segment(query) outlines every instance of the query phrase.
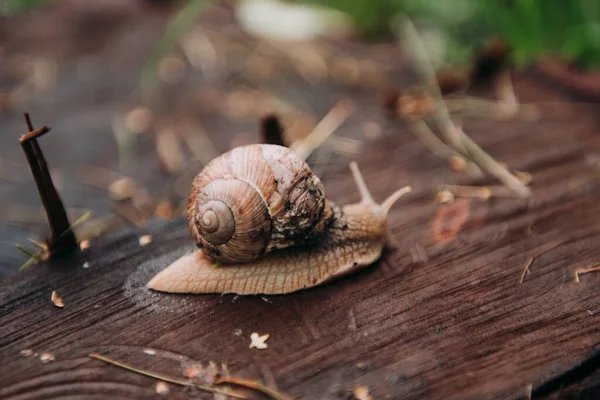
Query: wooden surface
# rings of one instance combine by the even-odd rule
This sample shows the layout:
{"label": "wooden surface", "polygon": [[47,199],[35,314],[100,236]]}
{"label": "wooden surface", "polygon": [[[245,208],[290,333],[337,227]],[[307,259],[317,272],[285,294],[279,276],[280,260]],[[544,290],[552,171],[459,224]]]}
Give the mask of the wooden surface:
{"label": "wooden surface", "polygon": [[[347,84],[333,76],[310,81],[298,76],[294,62],[276,60],[278,74],[263,79],[244,75],[247,58],[238,55],[242,43],[248,54],[255,54],[256,42],[236,31],[230,13],[207,14],[202,24],[219,30],[215,43],[229,46],[244,68],[208,79],[200,73],[189,73],[188,81],[165,89],[166,108],[152,111],[164,117],[196,115],[220,152],[241,140],[257,142],[257,115],[236,115],[221,107],[242,88],[259,86],[320,119],[342,96],[355,100],[356,111],[340,130],[341,135],[365,140],[365,151],[356,157],[376,200],[381,200],[397,187],[410,184],[414,191],[393,208],[389,220],[396,247],[387,249],[379,262],[362,272],[317,288],[286,296],[257,297],[168,295],[148,292],[143,286],[155,273],[192,248],[184,219],[167,222],[153,221],[147,228],[127,229],[92,240],[90,249],[64,260],[38,265],[25,272],[14,272],[26,259],[13,246],[44,231],[44,217],[24,226],[15,223],[16,206],[28,206],[20,213],[30,217],[40,204],[17,140],[23,129],[21,110],[5,110],[0,123],[0,155],[2,159],[0,227],[0,274],[5,275],[0,282],[0,399],[46,399],[165,398],[155,394],[155,381],[87,357],[94,351],[140,367],[182,377],[178,353],[203,362],[225,362],[233,375],[260,380],[297,399],[350,399],[355,385],[367,385],[374,399],[526,399],[530,386],[534,399],[600,398],[600,273],[583,274],[579,283],[574,282],[574,271],[600,260],[599,148],[597,105],[567,104],[553,87],[533,73],[518,77],[515,90],[522,101],[561,101],[543,106],[540,120],[493,121],[483,118],[466,119],[465,131],[501,162],[533,175],[533,199],[458,199],[453,205],[437,205],[432,190],[440,183],[475,184],[468,176],[451,172],[444,162],[433,156],[403,125],[385,120],[380,110],[378,89],[361,81]],[[174,179],[159,172],[152,135],[138,136],[138,159],[127,169],[119,169],[119,157],[111,128],[112,119],[138,105],[135,90],[143,64],[162,32],[168,13],[117,10],[104,17],[97,11],[74,13],[54,2],[56,9],[5,21],[0,40],[6,60],[22,59],[22,55],[56,56],[62,77],[53,91],[28,93],[20,105],[31,111],[35,125],[48,124],[54,128],[41,142],[67,207],[92,209],[99,216],[115,207],[103,188],[90,188],[75,174],[81,166],[96,166],[130,175],[155,192]],[[375,62],[385,83],[411,82],[395,44],[369,46],[336,42],[325,45],[333,59],[351,57]],[[348,167],[349,157],[335,156],[323,176],[328,197],[341,204],[359,200]],[[10,63],[1,63],[0,80],[12,90],[22,78]],[[248,349],[250,333],[271,334],[266,350]],[[169,399],[213,398],[207,395],[172,386]],[[561,245],[535,259],[522,284],[518,282],[529,257],[555,244]],[[78,73],[80,62],[93,64],[96,74],[86,81]],[[204,91],[220,94],[212,108],[197,100]],[[381,136],[364,135],[365,122],[381,124]],[[65,308],[57,308],[49,300],[54,289],[64,298]],[[142,234],[151,234],[154,242],[143,248],[137,243]],[[55,361],[44,365],[38,357],[45,352],[54,354]],[[25,348],[37,353],[36,357],[20,355]],[[153,357],[142,351],[148,348],[157,350]],[[74,23],[63,23],[66,13]],[[102,4],[134,4],[123,1]]]}
{"label": "wooden surface", "polygon": [[[263,380],[296,399],[349,399],[354,385],[368,385],[374,399],[524,399],[531,384],[534,397],[557,398],[561,392],[591,397],[598,394],[598,373],[593,374],[599,357],[600,273],[583,274],[579,283],[574,282],[574,271],[600,259],[600,208],[597,164],[594,157],[599,145],[592,114],[576,120],[498,123],[483,120],[470,122],[465,129],[497,158],[533,175],[533,199],[457,200],[453,205],[436,205],[431,184],[448,178],[451,172],[404,129],[390,122],[383,137],[369,142],[368,149],[357,159],[375,198],[379,200],[399,185],[412,184],[414,191],[390,212],[390,227],[398,246],[385,252],[382,260],[365,271],[321,287],[285,296],[257,297],[170,295],[149,292],[143,286],[157,271],[192,248],[184,220],[153,224],[146,230],[129,230],[93,241],[90,249],[63,261],[44,264],[4,279],[0,289],[0,398],[160,398],[154,392],[153,380],[87,358],[89,352],[98,352],[129,363],[181,376],[181,367],[167,357],[172,351],[206,362],[225,362],[234,375]],[[330,199],[342,203],[358,200],[348,168],[339,166],[323,179]],[[268,348],[261,351],[248,348],[251,332],[269,333]],[[522,284],[518,282],[528,257],[556,242],[559,246],[535,259]],[[43,365],[37,357],[19,355],[22,349],[54,353],[56,361]],[[54,289],[64,298],[65,308],[59,309],[49,301]],[[137,245],[140,234],[152,234],[153,242],[144,248]],[[189,391],[172,387],[170,398],[188,398]],[[153,357],[142,352],[144,348],[158,349]]]}

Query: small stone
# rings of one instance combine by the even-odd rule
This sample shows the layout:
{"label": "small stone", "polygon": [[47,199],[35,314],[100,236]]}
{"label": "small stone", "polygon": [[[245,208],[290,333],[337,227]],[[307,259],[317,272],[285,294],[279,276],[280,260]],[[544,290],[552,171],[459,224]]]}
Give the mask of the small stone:
{"label": "small stone", "polygon": [[256,332],[251,334],[251,343],[249,346],[250,349],[254,348],[259,349],[265,349],[269,346],[265,343],[268,338],[271,335],[267,334],[261,336],[257,333]]}
{"label": "small stone", "polygon": [[358,385],[354,387],[353,393],[356,400],[372,400],[372,398],[369,394],[369,389],[367,386],[363,385]]}
{"label": "small stone", "polygon": [[40,355],[40,358],[41,362],[45,364],[55,361],[55,356],[51,353],[44,353]]}
{"label": "small stone", "polygon": [[155,390],[157,394],[162,395],[166,395],[169,393],[169,389],[168,384],[162,381],[158,381],[160,382],[157,382]]}
{"label": "small stone", "polygon": [[150,235],[144,235],[139,238],[139,245],[143,247],[151,243],[152,241],[152,236]]}

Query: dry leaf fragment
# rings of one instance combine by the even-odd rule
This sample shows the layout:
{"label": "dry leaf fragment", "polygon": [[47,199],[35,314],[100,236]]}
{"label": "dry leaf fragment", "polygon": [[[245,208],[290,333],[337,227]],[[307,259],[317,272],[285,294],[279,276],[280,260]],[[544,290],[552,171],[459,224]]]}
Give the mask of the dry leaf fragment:
{"label": "dry leaf fragment", "polygon": [[144,235],[139,238],[139,245],[143,247],[151,243],[152,241],[152,236],[150,235]]}
{"label": "dry leaf fragment", "polygon": [[40,359],[42,363],[46,364],[47,363],[53,362],[55,360],[55,356],[51,353],[44,353],[40,355]]}
{"label": "dry leaf fragment", "polygon": [[271,335],[267,334],[261,336],[257,333],[255,332],[251,334],[251,343],[249,346],[250,350],[252,348],[261,349],[265,349],[269,346],[265,343],[268,338]]}
{"label": "dry leaf fragment", "polygon": [[21,355],[27,357],[34,355],[34,351],[31,349],[24,349],[20,351],[20,353]]}
{"label": "dry leaf fragment", "polygon": [[61,308],[64,307],[63,299],[60,297],[58,295],[56,291],[53,291],[51,295],[51,300],[53,304],[57,307]]}
{"label": "dry leaf fragment", "polygon": [[168,384],[162,381],[160,381],[156,383],[156,385],[155,390],[157,394],[162,395],[166,395],[169,393],[169,389]]}
{"label": "dry leaf fragment", "polygon": [[372,400],[373,398],[369,394],[369,389],[367,386],[363,385],[356,385],[353,391],[354,396],[356,400]]}

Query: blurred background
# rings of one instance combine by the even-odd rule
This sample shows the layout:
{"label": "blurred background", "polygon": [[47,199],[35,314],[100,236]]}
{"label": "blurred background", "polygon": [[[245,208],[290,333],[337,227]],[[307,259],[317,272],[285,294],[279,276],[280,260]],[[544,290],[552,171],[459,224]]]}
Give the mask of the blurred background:
{"label": "blurred background", "polygon": [[[327,114],[342,103],[347,112],[335,137],[313,153],[309,160],[318,176],[332,178],[345,173],[348,160],[378,138],[398,134],[398,125],[383,113],[381,96],[392,88],[409,87],[417,82],[398,37],[398,16],[409,16],[414,23],[436,70],[465,74],[478,50],[499,37],[507,44],[519,99],[524,102],[557,101],[556,89],[592,106],[600,95],[600,0],[289,0],[189,1],[145,0],[0,0],[0,276],[15,272],[30,258],[15,247],[15,243],[37,251],[30,239],[42,242],[48,231],[45,215],[18,139],[26,130],[22,112],[30,112],[34,126],[49,125],[53,131],[39,140],[54,179],[79,239],[90,239],[126,227],[140,228],[179,217],[185,208],[191,180],[210,159],[235,146],[265,141],[260,132],[260,118],[276,113],[281,119],[287,143],[304,139]],[[415,156],[414,170],[421,161],[436,158],[425,149]],[[333,194],[334,201],[345,202],[342,194]],[[402,141],[416,140],[408,134]]]}

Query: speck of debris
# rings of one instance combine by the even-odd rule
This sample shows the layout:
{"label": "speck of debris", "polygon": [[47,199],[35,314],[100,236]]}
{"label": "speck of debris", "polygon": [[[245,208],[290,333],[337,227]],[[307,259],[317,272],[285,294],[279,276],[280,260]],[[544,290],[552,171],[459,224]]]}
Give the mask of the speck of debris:
{"label": "speck of debris", "polygon": [[40,355],[40,358],[41,362],[45,364],[55,361],[55,356],[51,353],[44,353]]}
{"label": "speck of debris", "polygon": [[438,204],[450,204],[454,203],[455,199],[454,194],[451,192],[447,190],[443,190],[436,193],[436,200]]}
{"label": "speck of debris", "polygon": [[139,238],[139,245],[141,246],[145,246],[151,243],[152,241],[152,236],[150,235],[144,235]]}
{"label": "speck of debris", "polygon": [[285,211],[289,211],[291,208],[291,201],[289,200],[285,200],[284,207],[284,209]]}
{"label": "speck of debris", "polygon": [[588,315],[593,316],[596,314],[590,310],[587,310]]}
{"label": "speck of debris", "polygon": [[353,263],[353,266],[357,266],[358,264],[355,260]]}
{"label": "speck of debris", "polygon": [[242,334],[242,329],[236,329],[233,334],[235,336],[241,336]]}
{"label": "speck of debris", "polygon": [[57,307],[62,308],[64,307],[63,299],[60,297],[58,295],[56,291],[53,291],[51,295],[51,300],[53,304]]}
{"label": "speck of debris", "polygon": [[269,334],[262,335],[262,336],[255,332],[251,334],[251,342],[249,346],[250,349],[254,348],[259,349],[265,349],[269,346],[265,343],[268,338],[269,338]]}
{"label": "speck of debris", "polygon": [[368,370],[369,368],[369,363],[365,362],[360,362],[356,364],[356,366],[359,370],[364,371]]}
{"label": "speck of debris", "polygon": [[372,400],[372,398],[369,394],[369,389],[367,386],[363,385],[358,385],[354,387],[353,393],[356,400]]}
{"label": "speck of debris", "polygon": [[183,372],[183,374],[186,378],[191,379],[198,377],[204,370],[204,367],[200,364],[198,362],[187,367]]}
{"label": "speck of debris", "polygon": [[156,354],[156,351],[152,349],[144,349],[143,352],[148,355],[151,355],[152,356]]}
{"label": "speck of debris", "polygon": [[20,353],[21,355],[27,357],[34,355],[34,351],[31,349],[24,349],[20,351]]}
{"label": "speck of debris", "polygon": [[84,251],[90,248],[90,241],[88,240],[82,240],[80,243],[80,248],[83,252]]}
{"label": "speck of debris", "polygon": [[162,395],[166,395],[169,393],[169,389],[168,384],[162,381],[160,381],[156,383],[156,385],[155,390],[157,394]]}
{"label": "speck of debris", "polygon": [[85,270],[86,269],[90,267],[90,263],[88,262],[84,262],[82,266]]}

